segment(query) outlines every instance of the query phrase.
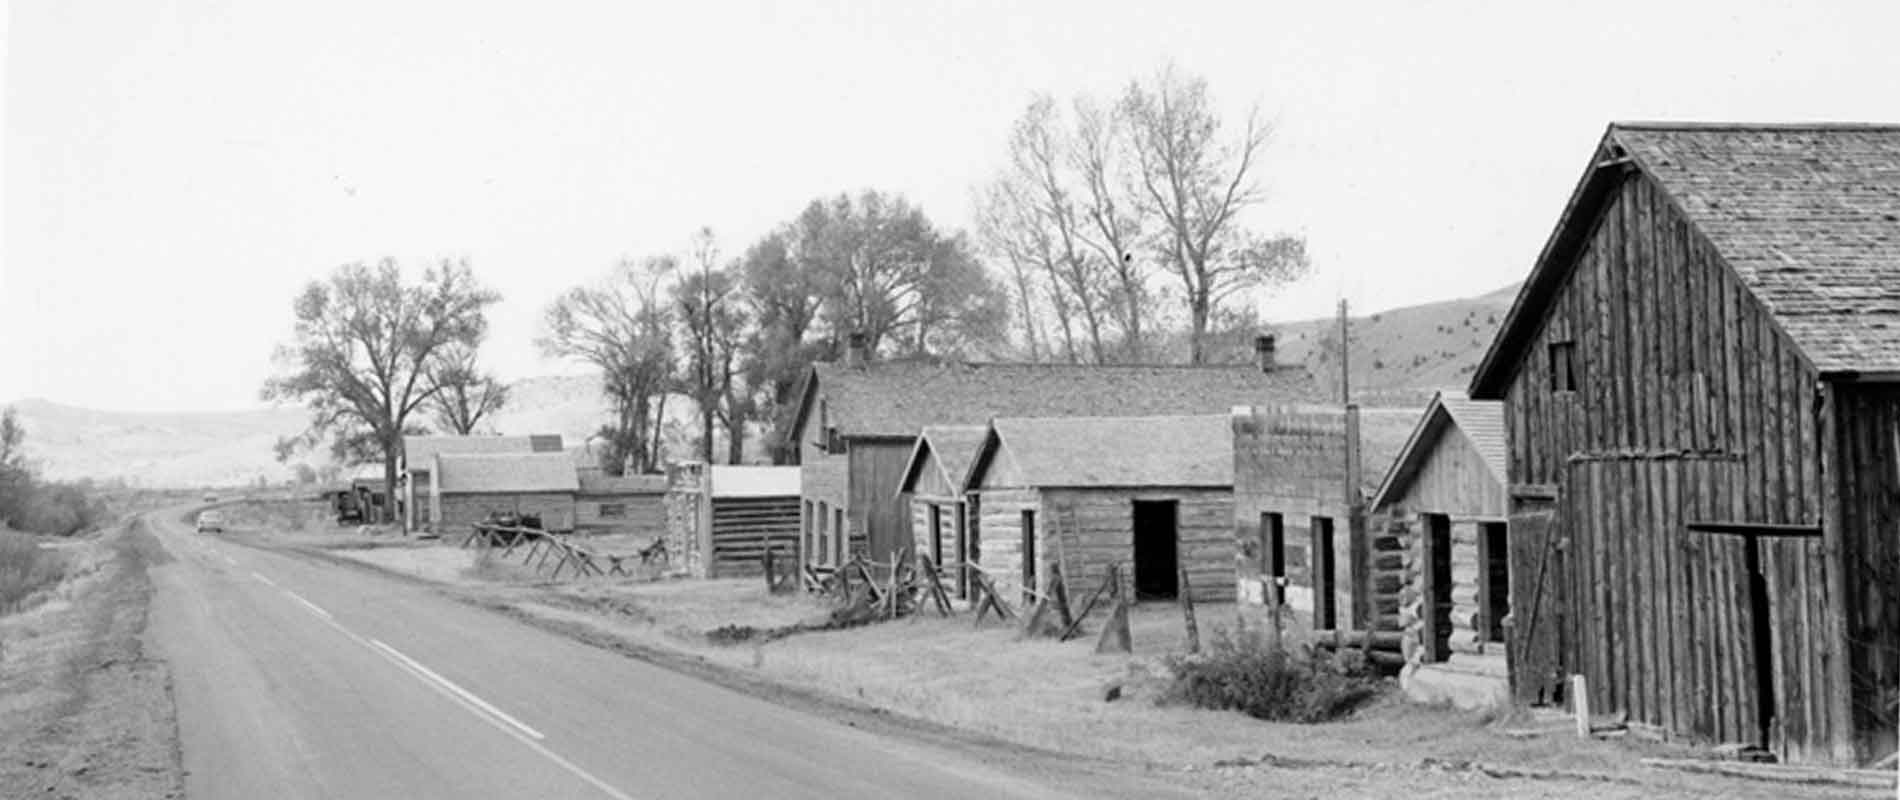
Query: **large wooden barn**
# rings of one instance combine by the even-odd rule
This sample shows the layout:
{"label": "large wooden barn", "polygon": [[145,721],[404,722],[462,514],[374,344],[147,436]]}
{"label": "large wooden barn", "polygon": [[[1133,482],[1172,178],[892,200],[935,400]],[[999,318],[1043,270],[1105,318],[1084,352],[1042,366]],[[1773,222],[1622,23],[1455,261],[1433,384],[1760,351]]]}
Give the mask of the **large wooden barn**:
{"label": "large wooden barn", "polygon": [[848,349],[844,361],[816,363],[804,377],[784,441],[797,452],[802,471],[802,539],[821,536],[832,544],[804,553],[805,562],[820,570],[838,565],[854,551],[881,562],[913,542],[909,502],[899,491],[909,458],[924,427],[936,425],[985,425],[995,417],[1136,416],[1227,413],[1233,405],[1297,400],[1311,395],[1313,382],[1304,367],[1275,365],[1272,337],[1258,338],[1255,363],[1205,366],[988,363],[930,360],[872,360],[859,346]]}
{"label": "large wooden barn", "polygon": [[1583,675],[1593,711],[1619,712],[1692,740],[1759,744],[1792,761],[1856,762],[1893,753],[1900,688],[1900,234],[1900,126],[1615,124],[1608,128],[1470,387],[1471,397],[1504,402],[1509,439],[1513,691],[1524,701],[1559,700],[1566,675]]}
{"label": "large wooden barn", "polygon": [[992,580],[1000,594],[1014,602],[1025,587],[1044,587],[1053,565],[1059,565],[1070,597],[1079,597],[1101,581],[1110,564],[1119,564],[1125,592],[1135,599],[1175,599],[1181,589],[1178,569],[1186,568],[1191,599],[1230,600],[1234,597],[1233,478],[1233,438],[1226,414],[1176,417],[995,419],[967,475],[965,489],[974,494],[977,540],[970,557]]}
{"label": "large wooden barn", "polygon": [[1462,393],[1441,392],[1433,398],[1369,504],[1375,530],[1394,532],[1406,539],[1404,579],[1398,594],[1411,618],[1402,625],[1417,649],[1407,658],[1427,671],[1439,664],[1501,682],[1506,678],[1504,617],[1509,614],[1509,582],[1506,436],[1501,402],[1468,400]]}

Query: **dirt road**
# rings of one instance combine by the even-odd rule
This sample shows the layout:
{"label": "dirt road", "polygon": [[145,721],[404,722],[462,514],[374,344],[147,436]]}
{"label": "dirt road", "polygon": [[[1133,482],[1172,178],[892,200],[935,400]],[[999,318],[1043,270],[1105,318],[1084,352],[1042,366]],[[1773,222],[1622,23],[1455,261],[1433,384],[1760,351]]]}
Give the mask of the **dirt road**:
{"label": "dirt road", "polygon": [[155,653],[171,663],[189,798],[265,797],[552,798],[929,796],[933,797],[1165,796],[1179,792],[1142,774],[1109,774],[1029,757],[868,733],[835,721],[766,702],[515,622],[404,582],[198,535],[160,514],[152,527],[174,560],[151,571],[156,590],[149,632]]}

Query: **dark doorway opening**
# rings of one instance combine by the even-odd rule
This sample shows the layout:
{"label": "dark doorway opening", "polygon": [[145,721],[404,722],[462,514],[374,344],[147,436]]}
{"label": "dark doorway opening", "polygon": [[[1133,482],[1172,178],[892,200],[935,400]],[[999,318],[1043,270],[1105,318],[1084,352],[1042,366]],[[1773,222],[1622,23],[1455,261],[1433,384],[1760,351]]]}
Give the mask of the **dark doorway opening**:
{"label": "dark doorway opening", "polygon": [[933,563],[941,565],[945,562],[942,506],[934,502],[927,505],[927,519],[929,539],[929,549],[928,556]]}
{"label": "dark doorway opening", "polygon": [[1021,552],[1022,556],[1021,575],[1021,584],[1023,588],[1023,600],[1026,605],[1033,604],[1035,591],[1039,588],[1036,582],[1037,543],[1036,538],[1036,511],[1024,509],[1021,513]]}
{"label": "dark doorway opening", "polygon": [[1423,579],[1422,606],[1424,633],[1425,660],[1429,662],[1443,662],[1449,657],[1449,641],[1451,630],[1452,584],[1451,527],[1448,515],[1427,513],[1421,515],[1424,550],[1422,575]]}
{"label": "dark doorway opening", "polygon": [[1479,616],[1485,641],[1504,642],[1503,618],[1510,613],[1509,590],[1509,564],[1507,534],[1508,524],[1501,522],[1480,522],[1479,553],[1480,570]]}
{"label": "dark doorway opening", "polygon": [[1311,517],[1312,556],[1310,560],[1313,571],[1313,605],[1314,625],[1316,629],[1329,630],[1336,627],[1336,612],[1337,600],[1335,578],[1334,528],[1333,517]]}
{"label": "dark doorway opening", "polygon": [[1286,566],[1283,516],[1276,512],[1269,512],[1261,514],[1261,530],[1262,572],[1267,581],[1268,602],[1275,606],[1284,605]]}
{"label": "dark doorway opening", "polygon": [[1754,654],[1754,677],[1756,694],[1759,743],[1765,745],[1771,741],[1770,734],[1774,727],[1774,718],[1777,709],[1773,684],[1773,632],[1771,626],[1771,610],[1766,578],[1761,568],[1760,536],[1745,536],[1744,560],[1748,577],[1748,599],[1751,621],[1751,642]]}
{"label": "dark doorway opening", "polygon": [[1178,592],[1178,566],[1177,537],[1178,501],[1138,501],[1133,501],[1134,571],[1136,599],[1174,599]]}
{"label": "dark doorway opening", "polygon": [[966,493],[966,499],[963,511],[965,523],[964,532],[965,540],[961,556],[962,560],[959,571],[959,585],[965,596],[969,596],[974,578],[972,566],[981,564],[981,516],[979,495],[974,492]]}

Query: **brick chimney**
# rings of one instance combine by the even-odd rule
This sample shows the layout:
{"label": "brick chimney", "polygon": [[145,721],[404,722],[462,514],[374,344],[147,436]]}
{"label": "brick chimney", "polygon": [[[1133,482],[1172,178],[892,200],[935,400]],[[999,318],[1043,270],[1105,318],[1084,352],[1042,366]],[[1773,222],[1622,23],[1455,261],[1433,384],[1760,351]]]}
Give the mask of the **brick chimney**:
{"label": "brick chimney", "polygon": [[1276,368],[1276,340],[1273,334],[1263,334],[1255,336],[1254,345],[1256,365],[1263,372],[1273,372]]}
{"label": "brick chimney", "polygon": [[862,331],[853,331],[848,334],[844,358],[845,366],[856,368],[864,366],[868,359],[868,354],[866,345],[867,337]]}

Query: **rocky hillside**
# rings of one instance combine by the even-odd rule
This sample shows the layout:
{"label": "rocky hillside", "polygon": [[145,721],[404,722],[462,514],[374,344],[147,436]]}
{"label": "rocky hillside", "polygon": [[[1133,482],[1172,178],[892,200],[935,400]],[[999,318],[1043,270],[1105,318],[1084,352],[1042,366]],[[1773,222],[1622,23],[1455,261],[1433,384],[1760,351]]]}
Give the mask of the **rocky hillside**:
{"label": "rocky hillside", "polygon": [[[1443,388],[1464,389],[1518,293],[1515,285],[1476,297],[1399,308],[1350,319],[1352,351],[1349,363],[1354,397],[1368,404],[1423,405],[1433,391]],[[1311,370],[1336,382],[1338,374],[1337,318],[1325,318],[1276,325],[1280,360],[1305,363]]]}

